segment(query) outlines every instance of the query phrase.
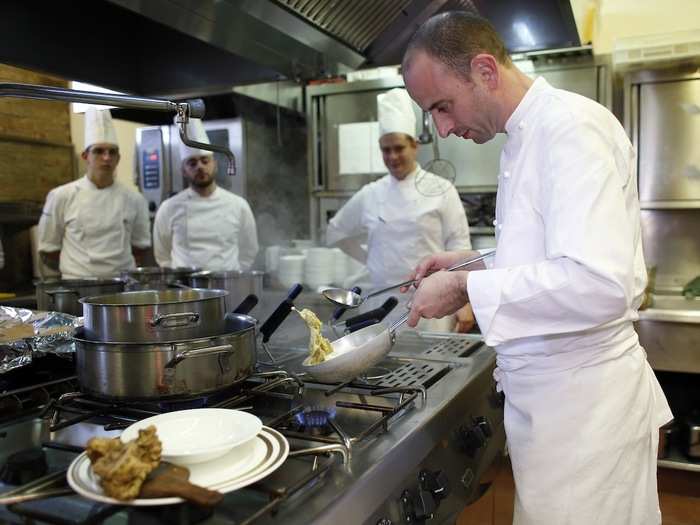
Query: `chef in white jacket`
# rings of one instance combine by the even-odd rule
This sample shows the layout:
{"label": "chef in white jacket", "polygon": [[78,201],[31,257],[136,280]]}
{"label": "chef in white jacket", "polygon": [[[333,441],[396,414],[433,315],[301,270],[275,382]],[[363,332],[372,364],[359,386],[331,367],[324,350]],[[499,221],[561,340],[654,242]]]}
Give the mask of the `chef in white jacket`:
{"label": "chef in white jacket", "polygon": [[[389,173],[375,182],[367,184],[348,201],[329,222],[326,235],[327,244],[336,245],[353,257],[366,263],[374,289],[385,287],[405,280],[423,257],[438,250],[469,249],[471,245],[466,215],[456,188],[450,184],[446,192],[436,196],[425,196],[416,189],[416,177],[438,177],[423,170],[417,163],[416,121],[412,101],[404,88],[396,88],[377,96],[377,105],[380,136],[379,143],[384,161]],[[448,315],[443,320],[422,321],[420,329],[452,331],[456,316]],[[474,321],[468,306],[459,315],[466,331]],[[385,297],[378,297],[367,308],[375,307],[385,301]],[[391,316],[400,316],[406,311],[399,306]],[[360,245],[367,238],[366,252]]]}
{"label": "chef in white jacket", "polygon": [[[248,202],[243,198],[217,186],[215,180],[216,162],[211,151],[194,149],[180,143],[180,150],[183,174],[189,183],[189,187],[165,201],[157,211],[154,224],[154,254],[159,265],[166,267],[197,267],[214,271],[247,270],[253,265],[258,249],[256,223]],[[191,119],[188,123],[188,136],[197,142],[210,143],[201,121],[197,119]]]}
{"label": "chef in white jacket", "polygon": [[421,107],[431,112],[442,137],[451,134],[482,144],[499,132],[508,135],[501,156],[496,215],[497,252],[491,268],[474,271],[428,273],[466,257],[467,253],[441,253],[422,261],[414,274],[422,280],[414,296],[409,326],[422,317],[443,316],[470,301],[486,341],[498,354],[494,377],[505,395],[504,420],[516,488],[514,523],[533,525],[648,525],[661,523],[656,484],[656,460],[659,427],[673,417],[633,327],[647,280],[640,236],[640,215],[636,184],[635,152],[618,121],[606,108],[587,98],[551,87],[542,77],[533,81],[513,66],[500,39],[488,22],[470,14],[453,12],[430,18],[413,36],[403,60],[403,73],[408,91]]}
{"label": "chef in white jacket", "polygon": [[107,277],[118,275],[121,270],[134,268],[151,245],[150,226],[146,200],[141,194],[128,188],[115,180],[115,173],[120,157],[116,132],[109,110],[99,110],[90,106],[85,113],[85,149],[81,155],[86,163],[86,174],[79,179],[53,189],[48,194],[39,223],[39,236],[38,249],[43,262],[52,268],[59,269],[63,278]]}

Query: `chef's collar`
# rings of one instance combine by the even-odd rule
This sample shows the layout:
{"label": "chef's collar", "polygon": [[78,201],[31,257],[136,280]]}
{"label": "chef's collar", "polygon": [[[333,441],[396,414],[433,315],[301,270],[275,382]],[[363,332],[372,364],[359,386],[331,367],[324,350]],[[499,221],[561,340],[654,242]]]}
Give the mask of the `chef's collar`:
{"label": "chef's collar", "polygon": [[81,179],[82,183],[82,187],[86,189],[96,190],[100,191],[108,189],[114,187],[116,181],[114,178],[112,183],[108,186],[101,188],[95,185],[93,181],[92,182],[86,173]]}
{"label": "chef's collar", "polygon": [[414,170],[407,175],[403,180],[399,180],[395,177],[389,173],[389,177],[391,184],[399,185],[400,186],[404,185],[409,182],[412,182],[415,178],[418,172],[422,169],[420,165],[416,161],[416,166]]}
{"label": "chef's collar", "polygon": [[213,192],[209,195],[205,197],[202,196],[194,190],[192,186],[188,186],[187,190],[189,193],[189,197],[191,198],[210,199],[218,197],[220,194],[218,185],[217,184]]}
{"label": "chef's collar", "polygon": [[505,124],[505,130],[507,134],[515,134],[524,129],[527,124],[528,113],[535,101],[539,93],[551,87],[543,77],[538,77],[531,85],[518,105]]}

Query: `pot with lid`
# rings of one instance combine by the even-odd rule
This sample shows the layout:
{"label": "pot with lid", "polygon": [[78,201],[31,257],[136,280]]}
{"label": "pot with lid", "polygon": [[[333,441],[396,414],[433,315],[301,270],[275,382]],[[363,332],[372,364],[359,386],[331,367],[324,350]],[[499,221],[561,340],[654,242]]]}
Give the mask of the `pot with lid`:
{"label": "pot with lid", "polygon": [[226,308],[230,311],[248,295],[252,294],[262,298],[264,272],[260,271],[204,271],[190,274],[188,280],[189,284],[195,288],[225,289],[228,293],[226,300]]}
{"label": "pot with lid", "polygon": [[85,338],[92,341],[129,343],[167,342],[215,336],[220,332],[220,326],[225,314],[225,298],[229,292],[221,289],[191,289],[147,290],[126,292],[115,294],[85,297],[80,299],[83,309]]}
{"label": "pot with lid", "polygon": [[97,295],[118,293],[125,290],[125,281],[118,278],[86,278],[84,279],[48,279],[35,281],[37,304],[37,309],[43,311],[55,311],[62,312],[77,316],[83,315],[83,308],[79,300],[84,297]]}

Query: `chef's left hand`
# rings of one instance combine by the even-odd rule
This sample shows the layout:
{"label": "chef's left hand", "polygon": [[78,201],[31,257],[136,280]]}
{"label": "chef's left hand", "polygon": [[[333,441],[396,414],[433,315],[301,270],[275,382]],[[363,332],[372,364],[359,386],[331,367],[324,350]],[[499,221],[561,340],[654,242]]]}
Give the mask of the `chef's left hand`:
{"label": "chef's left hand", "polygon": [[451,272],[439,271],[423,279],[420,283],[413,297],[411,308],[407,324],[411,327],[415,327],[421,317],[429,319],[434,318],[440,318],[454,313],[468,302],[467,286],[468,271],[457,271]]}

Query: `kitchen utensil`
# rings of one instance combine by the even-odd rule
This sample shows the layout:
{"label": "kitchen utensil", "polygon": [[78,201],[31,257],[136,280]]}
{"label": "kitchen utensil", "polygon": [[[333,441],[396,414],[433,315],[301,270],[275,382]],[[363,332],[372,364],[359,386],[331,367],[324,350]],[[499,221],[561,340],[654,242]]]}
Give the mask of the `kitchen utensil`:
{"label": "kitchen utensil", "polygon": [[162,461],[159,466],[149,474],[142,486],[139,494],[140,498],[158,498],[176,496],[200,506],[212,506],[218,504],[223,498],[223,494],[188,482],[190,473],[187,468]]}
{"label": "kitchen utensil", "polygon": [[126,282],[122,279],[114,278],[107,279],[87,278],[85,279],[50,279],[34,281],[36,289],[37,309],[41,311],[56,311],[78,316],[83,316],[83,308],[79,300],[83,297],[124,292]]}
{"label": "kitchen utensil", "polygon": [[121,435],[122,441],[126,442],[137,438],[139,430],[144,429],[152,425],[156,427],[158,437],[162,444],[161,459],[179,465],[187,465],[209,461],[225,454],[233,448],[255,438],[262,428],[262,421],[257,417],[247,412],[231,409],[201,408],[169,412],[150,417],[139,421],[126,428]]}
{"label": "kitchen utensil", "polygon": [[[189,482],[208,489],[226,493],[245,487],[268,476],[283,464],[289,453],[289,443],[278,431],[264,426],[256,438],[232,450],[225,455],[212,461],[196,464],[189,466],[190,475]],[[138,506],[151,506],[182,503],[182,499],[178,497],[143,498],[127,501],[121,501],[104,495],[97,476],[93,473],[86,453],[82,453],[73,460],[66,475],[70,487],[82,496],[91,500],[115,505]]]}
{"label": "kitchen utensil", "polygon": [[381,322],[398,304],[398,299],[391,295],[381,306],[353,317],[347,319],[344,324],[346,333],[354,332],[367,326]]}
{"label": "kitchen utensil", "polygon": [[[76,344],[76,373],[82,391],[97,397],[118,400],[147,400],[176,397],[194,397],[224,388],[244,380],[253,372],[257,361],[256,320],[248,315],[230,313],[216,323],[215,336],[166,342],[116,342],[94,341],[87,338],[82,328],[75,331],[73,338]],[[265,343],[289,314],[291,302],[303,289],[297,284],[259,330]]]}
{"label": "kitchen utensil", "polygon": [[[434,139],[432,140],[433,148],[433,159],[427,163],[419,173],[415,177],[415,186],[417,191],[423,195],[431,197],[441,195],[451,189],[456,178],[456,170],[454,164],[450,161],[440,157],[439,146],[439,137],[435,130],[433,122]],[[432,177],[427,174],[430,172],[438,177]]]}
{"label": "kitchen utensil", "polygon": [[225,298],[229,292],[224,290],[194,289],[146,290],[107,295],[85,297],[79,300],[83,306],[84,325],[86,339],[94,341],[130,343],[168,342],[219,335],[221,322],[225,314]]}
{"label": "kitchen utensil", "polygon": [[388,328],[383,324],[376,324],[363,328],[332,342],[333,352],[327,356],[325,361],[317,364],[309,364],[309,356],[302,363],[303,370],[318,381],[333,383],[350,381],[366,370],[380,362],[390,351],[395,341],[395,332],[408,318],[408,312]]}
{"label": "kitchen utensil", "polygon": [[190,274],[187,280],[188,284],[194,288],[219,289],[227,290],[228,295],[225,299],[225,306],[227,311],[231,311],[234,307],[248,295],[253,294],[262,298],[264,272],[258,271],[222,271],[218,272],[208,271],[204,271]]}
{"label": "kitchen utensil", "polygon": [[[322,293],[325,298],[338,305],[348,308],[355,308],[361,305],[367,299],[387,292],[397,288],[411,285],[417,282],[416,280],[409,280],[382,289],[371,292],[363,297],[353,291],[340,288],[330,288],[323,291]],[[446,269],[445,271],[453,271],[461,269],[471,264],[481,261],[494,254],[495,254],[495,249],[478,257],[470,259]]]}

